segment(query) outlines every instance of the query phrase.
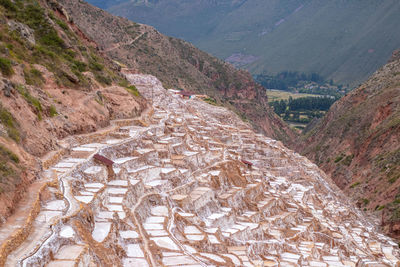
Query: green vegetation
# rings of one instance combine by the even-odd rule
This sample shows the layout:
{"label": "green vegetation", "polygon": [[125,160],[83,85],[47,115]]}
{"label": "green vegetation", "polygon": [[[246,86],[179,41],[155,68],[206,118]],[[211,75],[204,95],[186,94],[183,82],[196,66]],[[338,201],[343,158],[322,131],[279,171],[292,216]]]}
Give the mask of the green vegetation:
{"label": "green vegetation", "polygon": [[381,168],[381,171],[382,175],[386,176],[389,183],[393,184],[394,183],[400,178],[400,149],[397,149],[397,150],[377,156],[376,160],[375,161],[377,165]]}
{"label": "green vegetation", "polygon": [[205,102],[212,105],[217,106],[217,102],[214,98],[210,97],[208,97],[204,99]]}
{"label": "green vegetation", "polygon": [[51,105],[49,109],[49,113],[50,117],[54,117],[58,115],[58,113],[55,107],[56,106]]}
{"label": "green vegetation", "polygon": [[18,156],[13,153],[8,149],[4,146],[0,144],[0,194],[12,188],[16,188],[14,186],[20,182],[20,172],[21,168],[19,165],[20,160],[19,160]]}
{"label": "green vegetation", "polygon": [[339,156],[335,158],[334,162],[337,163],[341,161],[344,157],[344,155],[343,154],[339,155]]}
{"label": "green vegetation", "polygon": [[4,158],[5,157],[9,158],[11,160],[15,163],[19,163],[20,161],[17,155],[16,155],[2,145],[0,145],[0,157]]}
{"label": "green vegetation", "polygon": [[357,182],[353,184],[349,187],[352,189],[353,189],[362,183],[359,182]]}
{"label": "green vegetation", "polygon": [[27,89],[22,85],[17,85],[16,88],[17,90],[25,99],[34,109],[36,114],[37,114],[39,120],[42,120],[42,114],[43,110],[40,101],[31,95]]}
{"label": "green vegetation", "polygon": [[26,83],[29,85],[41,86],[43,84],[44,80],[44,79],[41,72],[38,70],[34,68],[29,69],[31,70],[24,69],[24,75]]}
{"label": "green vegetation", "polygon": [[[19,32],[9,32],[6,25],[0,25],[0,31],[1,39],[7,46],[8,52],[0,46],[0,53],[4,54],[7,58],[0,57],[0,67],[3,74],[8,75],[12,74],[12,70],[10,62],[14,60],[19,63],[38,64],[44,65],[50,71],[51,71],[59,84],[68,87],[85,87],[89,86],[89,81],[82,73],[89,70],[93,72],[95,79],[102,84],[111,85],[115,79],[116,75],[105,66],[101,58],[97,56],[95,49],[91,48],[88,49],[82,45],[78,38],[69,28],[66,22],[59,18],[52,12],[46,12],[39,4],[37,0],[16,0],[12,2],[6,0],[2,0],[1,4],[5,9],[6,16],[9,18],[25,24],[34,31],[34,36],[36,41],[36,45],[28,44],[26,40],[20,36]],[[40,72],[31,67],[24,69],[24,72],[27,83],[31,85],[40,86],[43,82],[43,78]],[[64,31],[68,38],[68,44],[72,46],[68,49],[66,43],[60,36],[56,29]]]}
{"label": "green vegetation", "polygon": [[300,93],[304,93],[317,95],[332,96],[338,98],[345,94],[349,89],[345,88],[341,85],[335,85],[332,80],[327,81],[318,74],[314,73],[309,74],[296,72],[292,71],[284,71],[275,75],[271,75],[263,74],[255,75],[255,80],[266,88],[271,89]]}
{"label": "green vegetation", "polygon": [[347,165],[345,166],[350,166],[352,161],[354,157],[354,155],[349,155],[347,156],[343,159],[342,164]]}
{"label": "green vegetation", "polygon": [[361,199],[364,205],[365,206],[369,204],[370,202],[370,200],[365,198],[363,198]]}
{"label": "green vegetation", "polygon": [[321,118],[324,114],[337,99],[330,97],[305,97],[295,98],[289,97],[288,100],[273,101],[269,103],[273,108],[275,113],[288,122],[292,122],[304,124],[304,125],[310,122],[314,118]]}
{"label": "green vegetation", "polygon": [[139,96],[140,94],[137,88],[133,85],[129,85],[129,86],[124,87],[127,89],[128,93],[129,91],[132,95],[136,96]]}
{"label": "green vegetation", "polygon": [[1,73],[5,76],[11,76],[14,72],[13,70],[11,61],[8,59],[0,57],[0,69]]}
{"label": "green vegetation", "polygon": [[5,126],[8,136],[15,141],[18,142],[20,141],[20,134],[18,128],[18,124],[15,120],[13,116],[3,107],[0,104],[0,122]]}

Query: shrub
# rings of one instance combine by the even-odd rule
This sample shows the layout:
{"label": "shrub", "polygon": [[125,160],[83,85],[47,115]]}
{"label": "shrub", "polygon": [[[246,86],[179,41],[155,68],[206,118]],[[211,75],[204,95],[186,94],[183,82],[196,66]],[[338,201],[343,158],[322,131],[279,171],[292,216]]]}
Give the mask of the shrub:
{"label": "shrub", "polygon": [[342,162],[342,164],[347,165],[345,166],[350,166],[351,163],[354,157],[354,155],[350,155],[346,156]]}
{"label": "shrub", "polygon": [[43,119],[42,118],[42,107],[40,101],[31,95],[27,89],[23,86],[21,85],[19,85],[16,87],[18,92],[22,95],[29,104],[34,107],[35,110],[39,120]]}
{"label": "shrub", "polygon": [[11,11],[16,11],[17,9],[14,3],[13,3],[9,0],[0,0],[0,5],[1,5],[5,8]]}
{"label": "shrub", "polygon": [[8,59],[0,57],[0,69],[1,73],[5,76],[11,76],[14,72],[13,70],[11,61]]}
{"label": "shrub", "polygon": [[139,96],[140,94],[136,87],[133,85],[132,85],[125,87],[127,90],[129,92],[133,95],[135,96]]}
{"label": "shrub", "polygon": [[24,69],[24,73],[25,79],[27,84],[32,85],[39,86],[43,84],[44,80],[44,79],[41,72],[38,70],[34,68],[33,68],[28,71],[29,70]]}
{"label": "shrub", "polygon": [[58,115],[58,113],[54,105],[51,105],[49,111],[50,117],[53,117]]}
{"label": "shrub", "polygon": [[359,185],[360,185],[360,182],[357,182],[353,184],[349,187],[353,189],[354,188]]}
{"label": "shrub", "polygon": [[340,162],[343,158],[345,156],[341,155],[337,157],[336,157],[334,161],[336,163]]}
{"label": "shrub", "polygon": [[17,155],[16,155],[12,152],[2,145],[0,145],[0,154],[3,159],[5,157],[11,160],[16,163],[19,163],[20,160],[19,159]]}
{"label": "shrub", "polygon": [[20,141],[20,135],[18,130],[17,127],[18,126],[15,120],[11,114],[5,109],[1,106],[0,107],[0,120],[1,122],[6,128],[8,136],[15,141],[18,142]]}

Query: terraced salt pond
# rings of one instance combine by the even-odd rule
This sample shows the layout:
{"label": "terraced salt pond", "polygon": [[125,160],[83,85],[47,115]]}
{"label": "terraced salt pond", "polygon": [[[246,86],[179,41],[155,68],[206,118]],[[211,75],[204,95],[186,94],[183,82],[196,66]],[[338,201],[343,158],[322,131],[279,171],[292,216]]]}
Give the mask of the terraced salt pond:
{"label": "terraced salt pond", "polygon": [[[165,90],[154,77],[142,75],[127,76],[147,98],[153,95],[154,112],[148,117],[121,123],[115,132],[86,144],[75,144],[70,155],[86,155],[65,157],[51,168],[58,176],[61,195],[54,190],[42,204],[29,240],[39,246],[33,247],[24,244],[9,256],[6,266],[43,266],[161,266],[390,266],[399,264],[399,250],[397,244],[379,232],[376,226],[368,222],[363,216],[314,164],[275,141],[253,132],[250,127],[229,111],[195,100],[184,100]],[[94,159],[96,153],[113,162],[111,164]]]}

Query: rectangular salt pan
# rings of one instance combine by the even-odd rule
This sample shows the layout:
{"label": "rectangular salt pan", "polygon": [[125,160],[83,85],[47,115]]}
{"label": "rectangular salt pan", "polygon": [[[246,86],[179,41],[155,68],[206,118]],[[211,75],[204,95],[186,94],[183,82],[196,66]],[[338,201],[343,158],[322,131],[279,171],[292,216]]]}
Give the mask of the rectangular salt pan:
{"label": "rectangular salt pan", "polygon": [[127,256],[130,257],[143,258],[144,256],[142,249],[141,249],[139,244],[130,244],[128,245],[127,246]]}
{"label": "rectangular salt pan", "polygon": [[113,195],[122,195],[126,194],[126,193],[128,189],[124,188],[109,188],[108,189],[107,188],[108,194]]}
{"label": "rectangular salt pan", "polygon": [[87,204],[89,203],[93,200],[93,196],[75,196],[75,199],[79,201]]}
{"label": "rectangular salt pan", "polygon": [[107,184],[110,186],[116,186],[127,187],[128,185],[128,181],[124,180],[114,180],[112,181],[111,181]]}
{"label": "rectangular salt pan", "polygon": [[102,242],[107,237],[109,232],[110,232],[111,227],[111,223],[107,222],[96,222],[95,225],[95,227],[92,233],[93,239],[97,241],[98,242]]}
{"label": "rectangular salt pan", "polygon": [[126,239],[134,239],[139,237],[138,233],[136,231],[130,230],[132,231],[120,231],[119,233],[121,237],[121,238]]}

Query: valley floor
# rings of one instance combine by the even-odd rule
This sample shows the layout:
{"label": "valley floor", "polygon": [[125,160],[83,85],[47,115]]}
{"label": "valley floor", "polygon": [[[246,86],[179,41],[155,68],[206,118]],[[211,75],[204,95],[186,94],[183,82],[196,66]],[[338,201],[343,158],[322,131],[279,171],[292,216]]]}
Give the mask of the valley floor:
{"label": "valley floor", "polygon": [[[399,246],[389,238],[381,234],[352,204],[318,167],[305,158],[285,148],[281,143],[254,133],[250,126],[241,121],[237,116],[223,108],[214,106],[195,100],[184,100],[163,88],[158,80],[152,76],[128,74],[128,78],[153,105],[153,111],[144,114],[142,118],[114,122],[118,127],[101,137],[89,138],[72,146],[70,155],[53,164],[48,171],[56,180],[40,191],[35,213],[31,217],[31,225],[20,226],[26,235],[20,233],[19,246],[15,247],[4,241],[1,252],[6,266],[158,266],[393,266],[400,263]],[[97,160],[93,156],[97,154],[106,158]]]}

